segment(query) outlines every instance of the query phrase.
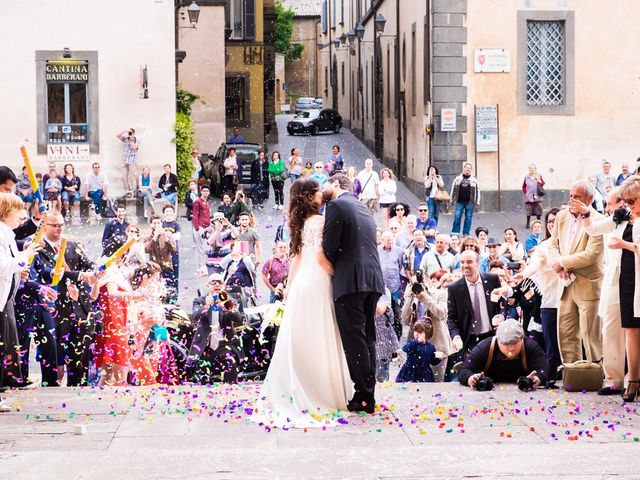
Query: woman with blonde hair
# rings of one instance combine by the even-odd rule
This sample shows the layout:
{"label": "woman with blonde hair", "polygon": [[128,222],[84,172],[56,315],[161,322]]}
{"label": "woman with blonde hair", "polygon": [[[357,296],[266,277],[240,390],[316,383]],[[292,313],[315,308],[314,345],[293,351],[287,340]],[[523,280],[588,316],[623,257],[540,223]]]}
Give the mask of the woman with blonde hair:
{"label": "woman with blonde hair", "polygon": [[[21,279],[21,273],[25,268],[29,258],[36,254],[41,248],[40,244],[31,243],[20,252],[15,241],[14,230],[19,227],[26,217],[23,201],[16,195],[12,193],[0,193],[0,379],[2,387],[21,387],[27,384],[26,379],[21,378],[21,365],[19,351],[19,344],[14,305],[15,296]],[[11,410],[0,403],[0,412]]]}
{"label": "woman with blonde hair", "polygon": [[623,249],[620,264],[619,292],[622,326],[625,333],[625,342],[628,371],[628,385],[621,398],[626,402],[634,402],[640,395],[640,218],[640,176],[630,176],[620,186],[620,197],[629,210],[630,214],[629,222],[621,238],[611,237],[607,248],[614,249]]}

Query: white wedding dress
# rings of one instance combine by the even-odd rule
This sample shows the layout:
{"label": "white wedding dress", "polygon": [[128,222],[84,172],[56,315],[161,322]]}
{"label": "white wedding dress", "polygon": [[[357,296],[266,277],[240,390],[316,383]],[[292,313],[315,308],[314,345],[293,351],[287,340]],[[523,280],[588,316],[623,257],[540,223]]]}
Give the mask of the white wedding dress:
{"label": "white wedding dress", "polygon": [[323,217],[319,215],[307,218],[304,226],[302,239],[303,243],[299,268],[289,288],[285,309],[278,336],[273,357],[251,420],[269,427],[292,428],[323,427],[337,424],[341,418],[347,416],[346,404],[353,395],[353,384],[350,377],[334,312],[331,277],[321,268],[316,259],[316,254],[322,247]]}

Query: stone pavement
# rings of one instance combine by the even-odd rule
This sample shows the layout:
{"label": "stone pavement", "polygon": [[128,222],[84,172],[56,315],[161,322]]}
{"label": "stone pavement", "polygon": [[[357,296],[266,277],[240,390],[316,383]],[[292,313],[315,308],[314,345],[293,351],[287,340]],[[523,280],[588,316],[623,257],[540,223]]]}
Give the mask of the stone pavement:
{"label": "stone pavement", "polygon": [[[10,392],[6,399],[17,408],[14,412],[0,415],[0,466],[7,479],[62,478],[103,479],[124,478],[149,479],[165,478],[218,479],[375,479],[462,478],[567,479],[640,478],[640,415],[635,404],[623,405],[617,397],[599,397],[594,394],[567,394],[561,391],[520,392],[514,386],[500,386],[492,392],[478,392],[453,384],[378,385],[379,408],[374,415],[350,416],[345,424],[325,429],[271,431],[248,421],[260,384],[250,383],[241,385],[117,388],[60,388]],[[73,434],[81,425],[87,430],[85,435]]]}

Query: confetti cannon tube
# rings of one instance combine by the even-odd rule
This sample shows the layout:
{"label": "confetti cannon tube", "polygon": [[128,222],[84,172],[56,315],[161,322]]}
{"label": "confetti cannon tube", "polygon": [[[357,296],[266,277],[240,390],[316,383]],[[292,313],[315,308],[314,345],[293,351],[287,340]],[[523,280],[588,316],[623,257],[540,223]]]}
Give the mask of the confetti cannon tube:
{"label": "confetti cannon tube", "polygon": [[67,239],[63,238],[60,245],[56,262],[53,272],[52,287],[56,288],[62,278],[64,271],[64,259],[67,243]]}
{"label": "confetti cannon tube", "polygon": [[40,212],[44,212],[46,209],[44,203],[33,168],[31,164],[30,159],[25,146],[21,144],[20,149],[31,185],[34,194],[38,200],[39,204],[39,208]]}
{"label": "confetti cannon tube", "polygon": [[136,240],[133,236],[127,240],[127,242],[123,245],[106,260],[104,264],[99,267],[99,272],[104,270],[117,261],[131,248],[136,241]]}
{"label": "confetti cannon tube", "polygon": [[[41,224],[38,229],[33,240],[34,243],[37,244],[41,242],[44,234],[44,231],[43,224]],[[35,255],[33,255],[28,258],[27,265],[31,265],[32,264],[35,257]]]}

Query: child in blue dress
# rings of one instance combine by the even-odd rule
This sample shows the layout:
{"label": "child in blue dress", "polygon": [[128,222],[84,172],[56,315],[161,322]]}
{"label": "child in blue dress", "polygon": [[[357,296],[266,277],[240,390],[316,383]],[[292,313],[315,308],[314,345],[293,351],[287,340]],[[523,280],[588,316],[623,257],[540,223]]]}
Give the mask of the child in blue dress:
{"label": "child in blue dress", "polygon": [[406,361],[400,370],[395,382],[434,382],[434,377],[430,365],[437,365],[442,357],[442,352],[436,352],[435,346],[428,341],[433,336],[433,325],[429,319],[424,319],[414,324],[414,339],[408,341],[402,348],[407,355]]}

